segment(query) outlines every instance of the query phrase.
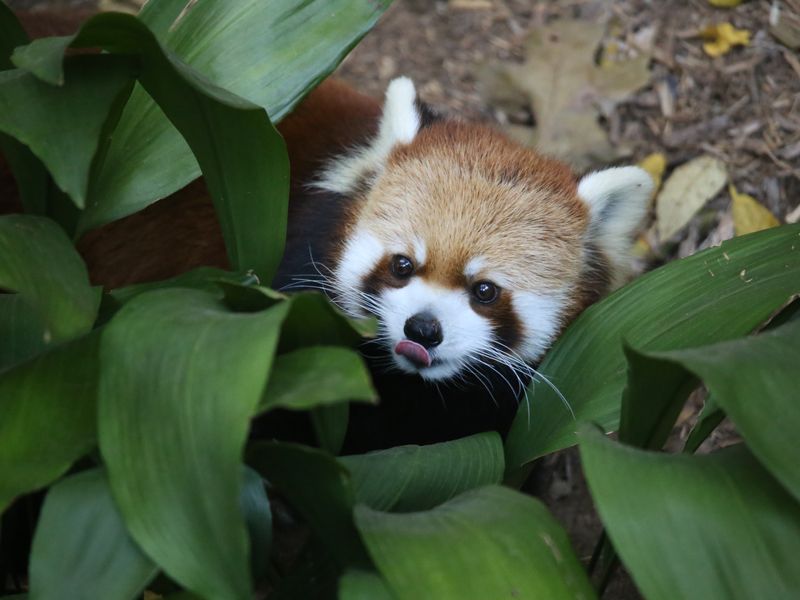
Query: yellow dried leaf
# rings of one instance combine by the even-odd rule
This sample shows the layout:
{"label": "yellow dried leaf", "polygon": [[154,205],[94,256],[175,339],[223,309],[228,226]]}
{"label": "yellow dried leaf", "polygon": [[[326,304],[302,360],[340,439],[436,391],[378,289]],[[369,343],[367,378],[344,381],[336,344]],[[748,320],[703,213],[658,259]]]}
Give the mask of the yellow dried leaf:
{"label": "yellow dried leaf", "polygon": [[780,223],[776,217],[765,207],[754,198],[752,196],[738,192],[732,184],[729,187],[729,191],[732,201],[732,213],[736,235],[738,236],[778,226]]}
{"label": "yellow dried leaf", "polygon": [[664,171],[665,171],[667,162],[666,157],[663,153],[652,153],[639,162],[639,166],[647,172],[652,177],[654,184],[653,195],[654,197],[660,187]]}
{"label": "yellow dried leaf", "polygon": [[661,243],[670,238],[683,228],[700,209],[723,189],[727,179],[727,171],[724,163],[713,156],[705,155],[694,159],[676,168],[665,182],[656,200],[656,232]]}
{"label": "yellow dried leaf", "polygon": [[743,0],[708,0],[709,4],[716,7],[723,8],[731,8],[737,6],[742,3]]}
{"label": "yellow dried leaf", "polygon": [[709,56],[716,57],[724,55],[737,45],[748,46],[750,43],[750,32],[746,30],[737,29],[728,22],[710,26],[704,29],[701,34],[704,39],[708,40],[703,45],[703,49]]}

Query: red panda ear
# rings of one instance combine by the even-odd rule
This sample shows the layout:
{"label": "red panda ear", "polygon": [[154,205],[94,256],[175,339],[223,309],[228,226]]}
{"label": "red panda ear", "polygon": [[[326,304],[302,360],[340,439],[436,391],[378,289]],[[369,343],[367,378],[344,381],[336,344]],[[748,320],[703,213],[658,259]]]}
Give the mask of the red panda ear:
{"label": "red panda ear", "polygon": [[387,88],[384,105],[377,136],[366,145],[357,149],[350,154],[339,157],[330,163],[317,183],[317,187],[331,191],[345,194],[352,191],[362,183],[365,177],[375,176],[383,171],[387,159],[393,148],[398,145],[411,143],[422,125],[422,116],[416,90],[412,81],[405,76],[392,80]]}
{"label": "red panda ear", "polygon": [[378,137],[375,141],[390,150],[394,145],[411,143],[421,127],[421,118],[419,104],[416,90],[412,80],[406,77],[400,77],[391,81],[387,88]]}
{"label": "red panda ear", "polygon": [[618,167],[588,174],[581,179],[578,188],[578,196],[588,205],[590,216],[590,223],[588,231],[589,241],[604,253],[610,264],[614,275],[619,274],[623,275],[627,269],[633,238],[648,211],[650,198],[653,188],[653,181],[647,172],[638,167]]}

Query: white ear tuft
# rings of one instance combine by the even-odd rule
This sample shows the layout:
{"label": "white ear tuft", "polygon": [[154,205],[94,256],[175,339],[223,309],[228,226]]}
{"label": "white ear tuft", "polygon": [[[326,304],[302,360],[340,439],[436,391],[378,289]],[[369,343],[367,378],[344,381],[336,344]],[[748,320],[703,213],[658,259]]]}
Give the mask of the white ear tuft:
{"label": "white ear tuft", "polygon": [[589,233],[591,240],[608,258],[616,282],[621,283],[620,278],[628,268],[629,257],[633,237],[648,212],[650,198],[654,184],[648,173],[639,167],[630,166],[613,168],[589,174],[582,178],[578,187],[578,195],[588,206],[590,213]]}
{"label": "white ear tuft", "polygon": [[421,117],[417,99],[417,93],[413,82],[408,77],[399,77],[390,82],[386,92],[383,111],[377,136],[368,145],[358,149],[352,153],[333,160],[323,172],[316,186],[333,192],[345,194],[353,190],[367,175],[376,175],[382,172],[386,161],[395,145],[412,143],[421,126]]}
{"label": "white ear tuft", "polygon": [[400,77],[391,81],[386,92],[383,113],[381,120],[379,137],[380,141],[387,145],[389,149],[397,144],[407,144],[412,142],[420,128],[421,120],[419,109],[417,105],[417,94],[413,82],[407,77]]}

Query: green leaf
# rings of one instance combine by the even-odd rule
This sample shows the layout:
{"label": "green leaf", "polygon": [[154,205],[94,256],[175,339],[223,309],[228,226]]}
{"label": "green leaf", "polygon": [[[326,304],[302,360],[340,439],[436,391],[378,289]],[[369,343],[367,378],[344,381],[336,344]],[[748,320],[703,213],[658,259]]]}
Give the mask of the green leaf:
{"label": "green leaf", "polygon": [[134,540],[174,579],[198,595],[215,598],[250,598],[247,538],[239,501],[241,455],[251,418],[264,389],[288,302],[259,313],[232,313],[212,294],[186,289],[168,289],[141,294],[126,304],[107,326],[102,341],[103,366],[99,392],[99,425],[100,445],[116,500]]}
{"label": "green leaf", "polygon": [[800,225],[788,225],[724,242],[721,246],[666,265],[642,277],[585,311],[567,330],[547,355],[539,368],[559,389],[571,406],[576,418],[566,409],[558,395],[547,387],[537,384],[529,393],[532,405],[530,423],[526,410],[519,410],[506,441],[506,460],[509,477],[534,458],[575,443],[576,421],[595,421],[608,431],[617,428],[621,396],[626,382],[622,340],[639,349],[658,350],[701,345],[739,337],[754,329],[800,288]]}
{"label": "green leaf", "polygon": [[417,513],[397,514],[379,512],[360,505],[355,508],[355,520],[371,556],[394,595],[401,599],[435,598],[439,600],[503,598],[589,599],[595,596],[584,570],[572,551],[565,533],[539,501],[504,487],[489,486],[465,493],[432,510]]}
{"label": "green leaf", "polygon": [[38,600],[71,598],[78,599],[86,598],[131,599],[141,593],[146,585],[156,574],[157,568],[130,538],[112,496],[104,470],[96,469],[71,476],[54,485],[47,494],[37,526],[33,542],[30,566],[30,598]]}
{"label": "green leaf", "polygon": [[[271,281],[280,260],[284,244],[288,191],[288,160],[284,143],[263,109],[211,83],[171,53],[163,49],[150,31],[132,15],[106,13],[92,17],[73,38],[43,38],[15,51],[14,63],[49,81],[60,81],[63,55],[67,46],[77,48],[100,47],[110,52],[138,55],[141,65],[139,82],[185,139],[198,161],[219,218],[230,262],[238,270],[252,269],[265,281]],[[145,119],[136,123],[139,139],[124,146],[124,167],[114,156],[116,144],[123,142],[122,124],[115,130],[112,143],[104,157],[102,173],[124,168],[131,174],[135,168],[137,181],[153,182],[147,165],[157,161],[160,167],[179,164],[180,152],[175,153],[157,140]],[[109,203],[113,214],[104,223],[142,208],[162,196],[152,197],[140,186],[136,191],[137,198],[144,201],[131,211],[120,209],[121,198],[105,187],[101,178],[93,182],[90,200],[82,217],[81,231],[102,223],[91,220],[99,202]],[[184,184],[176,182],[174,171],[170,171],[173,192]],[[194,30],[195,39],[202,39],[202,34]]]}
{"label": "green leaf", "polygon": [[609,441],[595,428],[587,427],[580,432],[581,457],[593,498],[615,547],[643,595],[650,600],[685,598],[734,600],[795,598],[800,585],[800,572],[796,567],[796,558],[800,553],[800,505],[774,481],[742,445],[704,456],[668,455],[637,450]]}
{"label": "green leaf", "polygon": [[91,168],[96,155],[108,136],[109,129],[118,120],[121,108],[131,92],[135,65],[126,57],[98,56],[77,56],[64,61],[64,84],[58,86],[47,84],[30,73],[19,69],[0,72],[0,130],[26,145],[47,168],[60,188],[69,195],[78,207],[83,208],[86,204]]}
{"label": "green leaf", "polygon": [[145,24],[154,34],[163,45],[170,28],[178,17],[184,10],[187,5],[187,0],[159,0],[155,2],[147,2],[142,6],[136,17]]}
{"label": "green leaf", "polygon": [[369,335],[374,329],[375,321],[371,319],[354,320],[347,317],[322,294],[315,292],[306,292],[292,295],[292,309],[284,324],[280,347],[281,354],[309,346],[324,345],[354,346],[363,341],[362,336]]}
{"label": "green leaf", "polygon": [[248,447],[246,462],[268,480],[306,520],[313,531],[332,554],[340,566],[368,566],[369,562],[362,544],[353,524],[352,509],[355,501],[348,471],[327,453],[306,446],[287,443],[258,442]]}
{"label": "green leaf", "polygon": [[61,341],[83,334],[91,328],[96,316],[100,297],[100,290],[90,287],[86,266],[64,233],[55,223],[45,218],[21,215],[0,216],[0,288],[16,292],[38,313],[47,327],[44,333],[47,343]]}
{"label": "green leaf", "polygon": [[619,429],[619,441],[626,444],[651,449],[660,449],[666,441],[688,396],[698,383],[692,375],[678,365],[654,361],[625,345],[624,351],[628,364],[628,381],[623,393]]}
{"label": "green leaf", "polygon": [[133,298],[145,292],[167,288],[186,288],[200,290],[208,292],[217,292],[221,298],[222,294],[219,290],[220,284],[225,283],[240,285],[246,285],[254,280],[253,274],[227,271],[211,267],[200,267],[169,279],[132,285],[110,291],[109,295],[121,305],[129,301]]}
{"label": "green leaf", "polygon": [[725,418],[725,414],[719,407],[712,396],[709,395],[705,400],[704,404],[698,416],[697,421],[690,433],[684,445],[683,452],[688,453],[692,453],[696,451],[705,440],[713,431]]}
{"label": "green leaf", "polygon": [[257,583],[266,579],[272,540],[272,517],[270,505],[261,476],[253,470],[244,466],[243,472],[244,477],[240,499],[240,503],[242,512],[248,532],[250,551],[250,565],[254,581]]}
{"label": "green leaf", "polygon": [[47,326],[39,314],[24,297],[18,294],[0,294],[0,360],[0,373],[10,367],[33,357],[47,347],[46,336]]}
{"label": "green leaf", "polygon": [[453,441],[423,446],[408,445],[359,455],[340,457],[339,460],[351,473],[358,502],[378,510],[402,512],[422,510],[432,508],[468,490],[501,481],[504,469],[502,441],[496,432],[485,432]]}
{"label": "green leaf", "polygon": [[348,402],[331,405],[316,407],[310,410],[311,422],[319,445],[322,449],[333,455],[338,455],[342,449],[348,428],[350,411]]}
{"label": "green leaf", "polygon": [[647,356],[657,363],[678,365],[702,378],[716,402],[732,420],[752,451],[764,465],[796,498],[800,501],[800,454],[797,450],[797,433],[800,429],[800,405],[797,400],[800,387],[800,320],[792,320],[786,324],[755,336],[697,348],[662,352],[648,352]]}
{"label": "green leaf", "polygon": [[96,391],[99,366],[99,331],[84,337],[64,344],[12,369],[0,374],[0,511],[4,510],[15,497],[47,485],[67,471],[73,462],[91,450],[96,442]]}
{"label": "green leaf", "polygon": [[[200,0],[165,34],[160,15],[147,17],[165,46],[215,84],[264,108],[275,123],[281,120],[310,90],[330,73],[358,41],[374,24],[389,4],[389,0],[273,0],[267,3],[248,0]],[[199,175],[198,160],[206,176],[207,170],[200,159],[195,159],[183,139],[141,87],[137,86],[119,124],[97,185],[96,203],[89,207],[82,224],[84,229],[90,229],[133,213],[185,186]],[[259,170],[277,169],[271,163],[276,161],[253,158],[240,171],[246,177],[260,177]],[[242,144],[240,157],[243,161],[251,151],[247,147],[256,132],[245,129],[244,135],[231,133],[232,142]],[[254,192],[255,199],[279,197],[278,190],[274,186]],[[144,8],[152,14],[165,2],[151,2]],[[278,235],[277,225],[270,223],[264,236]],[[188,111],[186,96],[179,96],[182,100],[178,110]],[[158,104],[173,119],[161,100],[156,97]],[[263,282],[272,280],[258,269]],[[174,2],[163,8],[174,12]],[[252,264],[245,265],[234,261],[237,266],[255,268]]]}
{"label": "green leaf", "polygon": [[0,132],[0,153],[5,159],[11,172],[15,179],[22,206],[26,212],[41,215],[46,214],[49,201],[50,189],[50,177],[45,167],[39,159],[31,152],[29,148],[12,137]]}
{"label": "green leaf", "polygon": [[390,600],[394,597],[384,581],[378,574],[371,572],[352,569],[345,572],[339,580],[339,600]]}
{"label": "green leaf", "polygon": [[28,43],[28,37],[25,32],[20,23],[10,8],[4,2],[0,2],[0,70],[4,70],[14,68],[10,60],[11,53],[16,46],[22,45]]}
{"label": "green leaf", "polygon": [[275,361],[275,368],[260,404],[260,410],[267,410],[277,408],[287,408],[295,410],[304,410],[319,406],[351,401],[376,402],[377,397],[371,382],[369,373],[359,353],[346,348],[317,346],[302,349],[278,356]]}

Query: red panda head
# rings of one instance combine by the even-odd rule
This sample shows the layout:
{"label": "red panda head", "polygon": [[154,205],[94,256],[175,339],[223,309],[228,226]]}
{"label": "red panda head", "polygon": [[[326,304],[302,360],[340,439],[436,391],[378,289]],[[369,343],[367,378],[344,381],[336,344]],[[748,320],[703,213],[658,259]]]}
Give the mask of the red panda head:
{"label": "red panda head", "polygon": [[373,314],[379,319],[382,340],[399,368],[431,380],[443,380],[492,365],[520,366],[538,361],[560,331],[582,308],[623,280],[631,238],[646,211],[652,183],[647,173],[635,167],[614,168],[588,175],[579,181],[567,166],[513,142],[489,127],[449,120],[427,122],[411,80],[402,77],[390,83],[377,136],[367,145],[330,163],[317,186],[353,198],[355,207],[333,271],[334,300],[351,315]]}

